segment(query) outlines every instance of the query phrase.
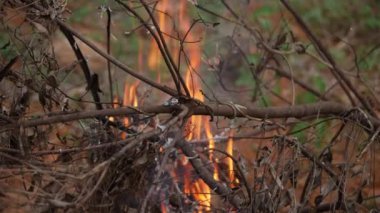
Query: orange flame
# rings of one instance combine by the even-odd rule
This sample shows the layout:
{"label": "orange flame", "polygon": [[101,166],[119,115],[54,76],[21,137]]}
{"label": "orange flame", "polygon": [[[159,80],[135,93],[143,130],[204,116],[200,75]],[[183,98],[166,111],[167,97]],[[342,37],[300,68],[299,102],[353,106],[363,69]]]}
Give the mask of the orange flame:
{"label": "orange flame", "polygon": [[[123,104],[123,106],[128,106],[129,104],[129,89],[127,84],[125,84],[124,89]],[[129,125],[129,120],[128,118],[124,118],[124,125],[127,126]]]}
{"label": "orange flame", "polygon": [[[119,104],[118,105],[119,100],[117,96],[115,97],[114,97],[112,105],[113,108],[117,108]],[[109,117],[109,121],[113,121],[111,122],[115,121],[115,117],[111,116]]]}
{"label": "orange flame", "polygon": [[[126,82],[124,87],[123,102],[123,106],[131,106],[136,107],[138,106],[138,102],[137,93],[136,91],[139,84],[139,81],[136,81],[135,83],[130,86],[129,86]],[[129,118],[125,117],[123,121],[125,126],[128,126],[130,123]],[[121,137],[124,138],[126,138],[126,134],[124,132]]]}
{"label": "orange flame", "polygon": [[[193,74],[195,70],[199,69],[201,62],[201,52],[199,43],[192,44],[188,44],[185,49],[186,49],[186,54],[189,60],[189,65],[187,71],[186,70],[185,82],[193,98],[197,99],[203,102],[204,98],[201,92],[201,86],[199,80],[196,75]],[[185,193],[191,193],[194,197],[202,206],[199,210],[200,212],[205,211],[211,211],[211,190],[205,182],[201,179],[197,179],[194,183],[190,184],[187,177],[185,177]],[[200,139],[202,132],[202,124],[204,128],[206,136],[209,140],[209,148],[213,149],[215,146],[211,130],[210,125],[207,120],[209,118],[202,116],[191,116],[190,122],[191,130],[187,136],[187,140],[196,139]],[[179,8],[179,18],[181,27],[184,32],[190,29],[190,23],[189,19],[186,14],[185,1],[181,1]],[[190,32],[186,39],[193,40],[194,36]],[[218,174],[214,171],[214,178],[218,180]],[[210,159],[212,156],[210,154]]]}
{"label": "orange flame", "polygon": [[[157,72],[157,81],[160,82],[161,80],[161,76],[159,71],[160,61],[162,60],[160,57],[160,51],[157,44],[156,43],[156,42],[152,37],[151,42],[151,49],[149,53],[148,60],[148,67],[152,70],[156,70]],[[158,12],[158,23],[159,27],[162,32],[166,32],[166,13],[168,9],[169,5],[169,1],[167,0],[162,0],[157,3],[157,7],[156,8]]]}
{"label": "orange flame", "polygon": [[[209,158],[212,162],[214,158],[213,154],[213,151],[212,151],[215,147],[215,143],[213,135],[211,131],[211,128],[209,122],[205,122],[205,130],[208,141],[209,142],[208,147],[211,150],[209,156]],[[219,175],[217,170],[217,166],[214,167],[213,177],[215,180],[219,180]]]}
{"label": "orange flame", "polygon": [[160,72],[158,71],[159,61],[158,59],[160,54],[157,45],[154,40],[155,39],[152,39],[151,44],[151,49],[150,53],[148,57],[148,66],[150,69],[151,70],[157,71],[157,81],[160,82],[161,80]]}
{"label": "orange flame", "polygon": [[[130,106],[137,107],[138,105],[137,89],[139,85],[140,81],[136,80],[133,84],[129,85],[130,84],[126,81],[125,80],[124,86],[123,101],[122,105],[125,106]],[[143,70],[143,50],[144,48],[143,43],[144,45],[143,39],[139,38],[138,43],[139,47],[138,54],[138,70]],[[128,118],[124,118],[124,125],[127,127],[130,123]],[[125,138],[126,134],[123,134],[122,138]]]}
{"label": "orange flame", "polygon": [[161,205],[161,213],[167,213],[166,205],[162,202]]}
{"label": "orange flame", "polygon": [[[189,195],[191,194],[202,206],[198,212],[211,211],[211,190],[202,179],[198,179],[192,181],[190,173],[191,169],[185,157],[181,162],[181,164],[184,168],[184,193]],[[193,98],[203,101],[205,100],[201,92],[201,85],[196,75],[194,75],[194,71],[199,69],[201,62],[201,51],[199,43],[189,43],[185,45],[186,56],[189,60],[189,65],[185,75],[185,82]],[[173,10],[177,9],[180,32],[184,34],[190,29],[190,21],[186,11],[186,1],[184,0],[179,1],[179,4],[173,4],[174,1],[162,0],[157,3],[156,8],[158,12],[157,19],[161,31],[170,34],[170,30],[167,25],[167,16],[165,13],[169,10],[173,11]],[[215,144],[210,125],[207,117],[201,116],[192,116],[189,123],[190,131],[186,138],[189,140],[194,139],[201,139],[203,133],[209,141],[209,148],[214,150]],[[157,70],[157,75],[158,81],[161,81],[161,76],[159,70],[160,63],[162,60],[159,49],[154,39],[151,39],[149,55],[148,56],[148,66],[150,70]],[[172,42],[170,46],[174,54],[178,54],[179,50],[179,45]],[[189,33],[186,40],[195,40],[193,35]],[[219,178],[216,169],[214,172],[214,177],[217,181]],[[161,207],[162,211],[167,211],[162,205]],[[128,88],[127,91],[132,92],[132,88]],[[178,178],[174,173],[173,178]],[[212,159],[212,153],[210,153],[210,159]]]}
{"label": "orange flame", "polygon": [[231,158],[233,155],[233,144],[234,142],[232,138],[233,136],[233,132],[234,131],[230,130],[229,137],[227,144],[226,151],[231,157],[229,157],[227,158],[228,172],[229,180],[230,180],[232,184],[235,178],[234,175],[234,163],[232,158]]}

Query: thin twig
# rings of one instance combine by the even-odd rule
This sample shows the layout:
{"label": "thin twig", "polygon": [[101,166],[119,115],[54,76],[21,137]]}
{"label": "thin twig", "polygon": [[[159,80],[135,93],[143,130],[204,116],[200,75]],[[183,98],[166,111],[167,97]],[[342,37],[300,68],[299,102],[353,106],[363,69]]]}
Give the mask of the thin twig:
{"label": "thin twig", "polygon": [[[362,95],[361,95],[348,78],[344,75],[342,71],[337,65],[335,61],[331,55],[328,51],[310,29],[302,19],[297,13],[289,4],[286,0],[280,0],[281,2],[293,16],[296,20],[303,30],[309,37],[315,45],[317,49],[319,54],[323,57],[332,65],[333,69],[331,69],[333,74],[336,78],[343,89],[347,87],[353,92],[356,97],[361,103],[363,106],[372,116],[377,117],[376,113],[374,112],[372,108]],[[346,95],[351,95],[347,92],[346,90]]]}
{"label": "thin twig", "polygon": [[[161,45],[163,45],[160,39],[157,35],[139,14],[134,10],[128,6],[128,4],[118,0],[116,0],[120,5],[124,7],[127,11],[131,13],[139,20],[141,24],[143,24],[146,30],[148,30],[153,37],[160,51],[172,77],[173,81],[175,84],[177,90],[177,94],[175,95],[181,95],[181,91],[180,84],[176,75],[176,73],[173,68],[173,65],[168,57],[167,53],[163,46]],[[156,19],[152,15],[151,17],[152,21]],[[144,7],[146,6],[143,3]],[[148,13],[150,12],[149,10]],[[159,31],[158,29],[157,32]]]}
{"label": "thin twig", "polygon": [[[110,55],[111,55],[111,10],[108,6],[106,9],[107,17],[107,54]],[[111,63],[108,59],[107,61],[108,79],[109,83],[110,97],[110,103],[113,103],[113,97],[114,99],[113,90],[113,85],[111,67]],[[111,107],[114,108],[114,104],[111,104]]]}
{"label": "thin twig", "polygon": [[182,86],[185,91],[186,95],[190,97],[190,93],[184,80],[181,75],[178,67],[175,63],[169,50],[165,40],[163,36],[162,37],[162,32],[159,25],[154,17],[152,13],[149,9],[147,4],[146,4],[144,0],[140,0],[150,17],[157,31],[158,36],[157,45],[159,42],[159,40],[162,44],[162,51],[161,51],[163,56],[167,56],[169,63],[170,61],[169,65],[171,65],[173,70],[176,74],[177,79],[176,79],[175,83],[176,82],[180,81],[178,82],[183,85]]}
{"label": "thin twig", "polygon": [[[304,82],[300,80],[294,76],[292,76],[294,81],[294,83],[298,84],[301,87],[307,91],[313,94],[319,98],[324,101],[328,101],[328,98],[327,98],[321,94],[321,93]],[[279,68],[271,66],[266,67],[266,68],[274,70],[277,74],[288,79],[291,79],[291,75],[285,71]]]}
{"label": "thin twig", "polygon": [[168,87],[155,82],[149,79],[135,71],[131,68],[125,65],[112,56],[108,54],[99,48],[89,40],[83,36],[67,25],[67,24],[60,20],[56,20],[57,24],[62,28],[64,28],[68,31],[70,32],[77,38],[87,45],[96,52],[100,55],[108,60],[123,71],[129,74],[147,84],[159,90],[172,96],[177,96],[178,94],[176,91],[171,88]]}

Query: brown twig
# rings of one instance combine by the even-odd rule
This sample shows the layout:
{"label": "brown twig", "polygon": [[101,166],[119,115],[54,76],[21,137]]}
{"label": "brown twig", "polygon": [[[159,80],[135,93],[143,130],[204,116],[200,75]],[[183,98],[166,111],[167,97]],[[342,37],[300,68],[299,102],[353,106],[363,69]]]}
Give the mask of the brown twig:
{"label": "brown twig", "polygon": [[318,91],[310,86],[304,82],[293,76],[292,76],[288,73],[279,68],[275,67],[268,67],[266,68],[274,70],[277,74],[290,80],[292,77],[294,82],[307,91],[313,94],[319,98],[324,101],[328,101],[328,98],[327,98]]}
{"label": "brown twig", "polygon": [[[169,58],[170,55],[167,48],[168,47],[164,48],[164,41],[161,40],[162,36],[159,32],[161,31],[158,27],[157,31],[157,35],[152,29],[139,14],[125,3],[121,1],[117,0],[116,1],[129,12],[133,14],[140,22],[145,28],[147,30],[148,30],[153,37],[156,42],[156,43],[167,66],[171,75],[176,87],[178,95],[181,95],[181,91],[180,82],[178,81],[178,77],[175,70],[175,65],[173,61]],[[146,9],[151,18],[154,23],[155,19],[149,10],[143,2],[144,9],[145,8]],[[161,35],[161,37],[158,36]],[[159,25],[155,26],[156,27]]]}
{"label": "brown twig", "polygon": [[[110,55],[111,55],[111,17],[112,19],[111,10],[108,6],[106,9],[107,17],[107,54]],[[114,96],[113,93],[113,85],[111,67],[111,63],[108,59],[107,62],[108,79],[110,94],[110,102],[112,103],[113,101]],[[114,108],[114,104],[112,104],[111,103],[111,107]]]}
{"label": "brown twig", "polygon": [[[260,119],[289,118],[290,117],[298,118],[311,117],[322,117],[331,116],[344,117],[352,110],[346,106],[333,102],[321,102],[317,103],[293,106],[271,107],[262,108],[260,107],[245,107],[240,105],[228,104],[208,104],[190,107],[193,115],[198,115],[221,116],[233,118],[236,117],[252,117]],[[178,110],[178,106],[156,106],[143,106],[139,108],[120,108],[114,109],[92,110],[77,112],[63,114],[63,113],[47,117],[36,118],[27,120],[21,120],[16,123],[2,126],[2,129],[7,129],[21,126],[28,127],[73,121],[82,119],[109,116],[129,116],[135,114],[170,114]],[[380,121],[373,117],[357,113],[354,118],[365,127],[372,126],[376,127],[380,126]]]}
{"label": "brown twig", "polygon": [[300,150],[302,155],[303,155],[310,160],[310,161],[315,162],[316,165],[326,171],[326,173],[338,183],[339,182],[338,177],[335,171],[334,171],[319,160],[317,157],[313,156],[313,154],[309,153],[303,146],[299,144],[295,141],[288,138],[284,138],[284,139],[289,145],[294,146]]}
{"label": "brown twig", "polygon": [[11,70],[11,67],[18,61],[19,57],[20,56],[17,56],[13,58],[0,70],[0,83],[4,77],[6,77]]}
{"label": "brown twig", "polygon": [[70,44],[80,64],[87,83],[87,87],[89,91],[90,90],[95,103],[96,108],[100,110],[101,109],[103,109],[98,92],[99,92],[99,88],[97,84],[99,83],[97,78],[92,78],[98,75],[95,74],[93,77],[91,74],[90,68],[89,67],[87,61],[78,45],[77,45],[72,32],[62,25],[60,25],[60,28],[62,32],[66,37]]}
{"label": "brown twig", "polygon": [[89,40],[77,32],[61,20],[56,20],[57,23],[60,27],[65,29],[70,32],[77,38],[87,45],[100,55],[111,62],[112,63],[123,71],[129,74],[147,84],[159,90],[172,96],[177,96],[178,94],[176,91],[171,88],[162,85],[153,81],[138,73],[131,68],[125,65],[112,56],[108,54],[99,48]]}

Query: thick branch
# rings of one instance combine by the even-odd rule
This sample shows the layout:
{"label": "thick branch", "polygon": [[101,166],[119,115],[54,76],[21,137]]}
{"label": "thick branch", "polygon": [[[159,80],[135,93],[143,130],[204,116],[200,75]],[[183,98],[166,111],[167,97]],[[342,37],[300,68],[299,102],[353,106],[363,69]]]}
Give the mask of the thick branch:
{"label": "thick branch", "polygon": [[[189,106],[192,115],[203,115],[232,117],[253,117],[263,119],[285,118],[292,117],[298,118],[311,117],[319,117],[336,116],[341,117],[346,115],[351,109],[346,106],[333,102],[320,102],[316,103],[294,106],[272,107],[260,108],[262,107],[251,107],[247,108],[241,105],[227,104],[213,104],[193,106],[194,107]],[[178,110],[178,106],[149,105],[138,108],[124,108],[95,110],[90,110],[81,112],[65,113],[27,120],[21,120],[12,124],[5,125],[0,129],[5,129],[23,126],[24,127],[31,127],[35,126],[66,122],[82,119],[109,116],[129,116],[135,114],[170,114]],[[369,126],[368,122],[371,122],[373,127],[380,127],[380,121],[373,117],[358,113],[356,118],[358,122],[367,127]]]}
{"label": "thick branch", "polygon": [[76,44],[73,34],[68,30],[65,27],[61,26],[61,30],[64,35],[65,35],[71,46],[80,64],[81,67],[87,83],[87,87],[91,92],[93,98],[95,102],[96,108],[99,110],[104,108],[100,102],[100,97],[98,93],[99,88],[98,85],[94,85],[99,83],[93,81],[97,80],[96,81],[99,79],[93,79],[94,76],[91,75],[91,72],[86,59],[85,58],[81,50]]}

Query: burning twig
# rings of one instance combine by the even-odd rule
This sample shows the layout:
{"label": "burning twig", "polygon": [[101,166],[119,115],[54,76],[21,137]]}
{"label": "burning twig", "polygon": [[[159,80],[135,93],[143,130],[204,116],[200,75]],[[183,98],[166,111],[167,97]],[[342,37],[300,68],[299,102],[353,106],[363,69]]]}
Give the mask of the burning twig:
{"label": "burning twig", "polygon": [[233,193],[233,191],[225,185],[218,182],[214,179],[212,174],[209,170],[205,168],[203,163],[199,156],[194,150],[190,143],[189,143],[184,140],[181,140],[177,141],[176,146],[177,147],[183,151],[183,152],[188,158],[190,162],[199,175],[211,189],[220,195],[226,198],[234,207],[238,209],[242,208],[246,205],[246,201],[245,201],[238,195]]}

